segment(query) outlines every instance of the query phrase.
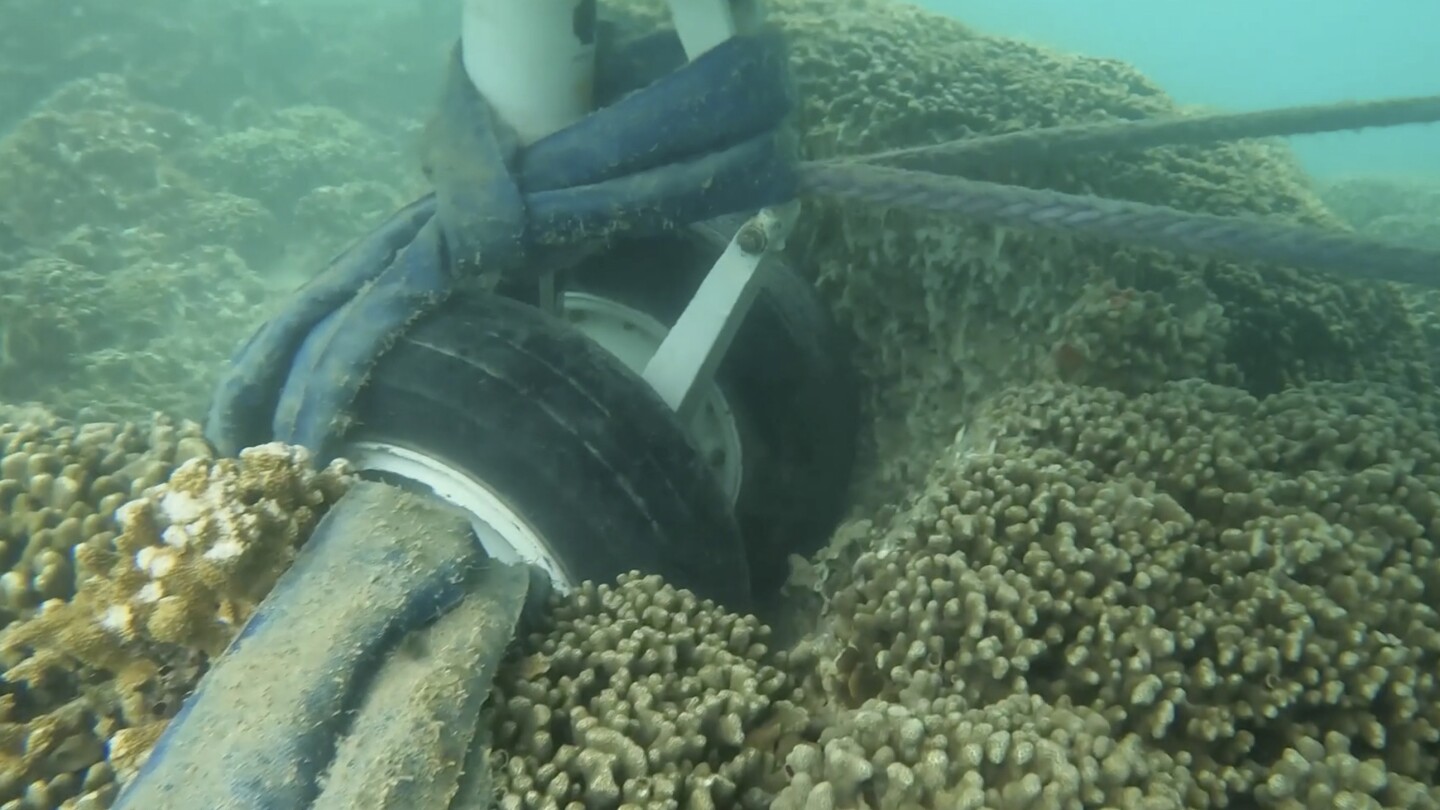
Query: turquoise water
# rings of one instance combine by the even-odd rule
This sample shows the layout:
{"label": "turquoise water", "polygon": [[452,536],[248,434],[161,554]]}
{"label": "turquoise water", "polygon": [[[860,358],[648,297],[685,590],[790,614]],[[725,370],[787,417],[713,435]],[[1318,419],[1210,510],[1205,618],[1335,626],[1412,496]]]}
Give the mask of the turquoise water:
{"label": "turquoise water", "polygon": [[[985,32],[1020,37],[1070,51],[1128,61],[1182,102],[1237,110],[1440,93],[1440,3],[1405,0],[1366,5],[1349,0],[1285,1],[1215,0],[1192,4],[1146,0],[925,0],[919,5],[953,15]],[[1413,126],[1371,131],[1294,138],[1295,151],[1315,174],[1384,173],[1440,176],[1440,133],[1433,127]]]}

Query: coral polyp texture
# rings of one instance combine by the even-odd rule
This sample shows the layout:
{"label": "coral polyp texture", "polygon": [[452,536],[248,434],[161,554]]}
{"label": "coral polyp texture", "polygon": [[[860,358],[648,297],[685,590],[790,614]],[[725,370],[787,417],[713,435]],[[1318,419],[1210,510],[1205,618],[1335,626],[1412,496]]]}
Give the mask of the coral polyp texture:
{"label": "coral polyp texture", "polygon": [[35,409],[0,411],[0,540],[9,570],[3,576],[5,625],[0,637],[0,807],[106,806],[119,784],[115,778],[132,772],[213,656],[221,650],[286,565],[326,507],[344,492],[351,476],[342,463],[314,471],[303,449],[274,444],[248,449],[237,459],[215,459],[193,423],[99,423],[71,426]]}
{"label": "coral polyp texture", "polygon": [[[897,799],[935,807],[1230,806],[1244,798],[1272,806],[1440,807],[1440,693],[1435,664],[1440,658],[1440,558],[1431,539],[1440,527],[1440,441],[1435,404],[1410,395],[1392,398],[1364,387],[1320,384],[1264,399],[1196,380],[1133,398],[1101,389],[1037,385],[1001,394],[980,412],[907,508],[829,552],[822,629],[790,658],[810,667],[809,684],[841,709],[825,734],[871,759],[874,789],[896,763]],[[952,764],[947,777],[920,776],[929,760]],[[830,779],[819,756],[812,779]]]}
{"label": "coral polyp texture", "polygon": [[789,699],[794,687],[785,670],[785,656],[769,647],[770,630],[753,617],[729,614],[655,578],[630,574],[613,587],[588,585],[575,595],[554,600],[546,623],[520,642],[520,649],[500,673],[490,712],[502,808],[593,806],[612,807],[766,808],[781,775],[773,748],[783,737],[805,731],[809,717]]}
{"label": "coral polyp texture", "polygon": [[[1003,388],[1042,378],[1146,390],[1171,380],[1200,376],[1262,394],[1314,380],[1367,379],[1411,384],[1431,379],[1420,336],[1395,288],[1342,281],[1280,267],[1186,256],[1089,239],[1039,235],[965,223],[949,215],[810,201],[788,246],[797,265],[811,273],[842,321],[859,336],[858,359],[870,382],[867,403],[876,425],[869,438],[874,466],[865,492],[893,499],[915,484],[968,409]],[[1135,69],[1115,61],[1074,56],[976,33],[961,22],[901,2],[785,0],[773,4],[775,21],[791,35],[804,153],[817,160],[1039,127],[1184,115],[1185,111]],[[1282,145],[1240,142],[1202,147],[1170,147],[1057,161],[991,162],[965,171],[976,179],[1161,204],[1187,210],[1341,228]]]}
{"label": "coral polyp texture", "polygon": [[[868,418],[854,511],[824,550],[794,564],[775,630],[639,573],[556,596],[513,645],[485,715],[499,805],[506,810],[1054,808],[1438,808],[1440,786],[1440,408],[1432,398],[1440,328],[1432,295],[1293,270],[977,226],[945,216],[809,201],[787,249],[855,338]],[[413,135],[455,29],[388,11],[305,20],[284,4],[222,4],[224,22],[273,59],[243,60],[221,47],[203,61],[189,40],[220,20],[153,0],[93,18],[132,32],[83,40],[45,70],[0,48],[0,73],[32,80],[1,142],[0,264],[0,393],[46,406],[0,408],[0,810],[104,807],[350,478],[343,464],[317,471],[299,449],[272,444],[216,460],[192,421],[229,349],[313,260],[404,198],[394,145]],[[817,160],[1059,124],[1186,114],[1131,67],[978,34],[955,20],[882,0],[775,0],[772,18],[791,36],[802,150]],[[1426,240],[1425,196],[1358,180],[1315,191],[1282,144],[1243,142],[973,168],[975,178]],[[666,23],[661,0],[601,4],[636,34]],[[136,30],[176,45],[120,60]],[[15,0],[16,18],[53,27],[48,5]],[[351,47],[357,27],[385,18],[380,46]],[[420,82],[400,95],[356,93],[403,75]],[[209,76],[224,93],[196,93],[191,76]],[[300,39],[316,47],[314,61],[295,60]]]}

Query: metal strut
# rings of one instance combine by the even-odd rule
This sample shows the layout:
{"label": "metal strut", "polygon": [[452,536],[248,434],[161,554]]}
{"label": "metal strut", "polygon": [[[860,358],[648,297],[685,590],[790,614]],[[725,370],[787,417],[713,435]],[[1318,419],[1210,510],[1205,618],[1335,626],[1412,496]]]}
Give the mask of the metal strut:
{"label": "metal strut", "polygon": [[[462,23],[463,63],[473,85],[525,146],[575,122],[593,109],[595,0],[464,0]],[[738,231],[644,369],[643,376],[684,422],[693,414],[698,392],[708,383],[754,299],[757,288],[757,271],[763,258],[783,245],[798,213],[798,201],[758,213]],[[758,4],[752,0],[668,0],[676,31],[690,61],[759,22]],[[558,308],[553,277],[541,277],[541,303],[545,308]]]}
{"label": "metal strut", "polygon": [[[798,200],[760,211],[738,230],[642,372],[644,378],[686,424],[700,399],[695,395],[709,382],[749,310],[759,287],[759,269],[765,256],[782,248],[799,212]],[[748,0],[668,0],[672,16],[687,57],[691,60],[723,41],[759,23],[759,6]]]}

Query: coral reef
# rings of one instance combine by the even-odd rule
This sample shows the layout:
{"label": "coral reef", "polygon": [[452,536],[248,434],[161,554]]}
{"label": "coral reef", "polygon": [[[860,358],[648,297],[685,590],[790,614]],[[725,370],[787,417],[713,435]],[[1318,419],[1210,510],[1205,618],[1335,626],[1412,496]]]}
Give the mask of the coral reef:
{"label": "coral reef", "polygon": [[[582,791],[599,806],[794,807],[1226,807],[1252,800],[1262,806],[1440,807],[1439,618],[1432,603],[1440,584],[1440,559],[1430,538],[1440,522],[1440,409],[1412,393],[1324,383],[1258,399],[1241,390],[1191,380],[1136,396],[1101,388],[1042,383],[1005,392],[986,405],[933,470],[926,488],[901,508],[851,525],[795,579],[824,599],[817,628],[791,652],[770,649],[767,628],[641,575],[556,598],[498,675],[490,717],[503,808],[564,807]],[[2,640],[9,684],[24,685],[32,719],[9,721],[18,741],[36,733],[78,739],[47,760],[19,760],[14,784],[39,796],[71,795],[130,772],[167,713],[275,576],[322,506],[343,489],[343,471],[305,472],[303,455],[279,446],[254,449],[237,461],[212,461],[192,430],[161,425],[146,482],[191,453],[195,455],[129,504],[77,462],[118,440],[146,447],[136,427],[37,424],[11,437],[0,465],[17,502],[47,504],[7,510],[54,529],[28,559],[31,573]],[[205,560],[241,566],[257,563],[244,578],[235,569],[184,592],[198,598],[187,622],[164,622],[168,581]],[[67,516],[103,528],[63,530],[59,505],[92,503],[101,491],[114,515]],[[71,542],[72,554],[43,554]]]}
{"label": "coral reef", "polygon": [[253,3],[246,0],[137,0],[119,5],[101,0],[73,0],[62,19],[45,0],[0,0],[0,18],[7,22],[0,34],[0,129],[4,129],[33,104],[73,80],[107,72],[127,75],[144,100],[196,114],[216,124],[240,106],[275,108],[314,102],[333,106],[378,125],[423,115],[427,97],[414,91],[417,86],[433,87],[440,74],[443,52],[454,40],[455,7],[452,3],[373,4],[339,13],[326,4]]}
{"label": "coral reef", "polygon": [[1317,183],[1318,191],[1328,207],[1357,230],[1371,236],[1399,243],[1440,249],[1440,178],[1357,176]]}
{"label": "coral reef", "polygon": [[[769,628],[639,574],[556,597],[504,664],[487,714],[502,808],[971,808],[1440,807],[1440,557],[1440,410],[1429,400],[1440,339],[1430,299],[1410,291],[1252,265],[979,227],[913,212],[867,210],[811,201],[789,248],[857,337],[873,426],[855,516],[815,558],[796,561],[787,596],[800,642],[781,644]],[[405,196],[414,177],[403,150],[454,30],[413,9],[327,19],[277,5],[148,0],[121,7],[81,0],[71,27],[34,0],[0,0],[0,115],[0,186],[18,190],[0,201],[0,384],[7,400],[39,399],[52,409],[0,407],[0,808],[102,808],[348,480],[342,466],[316,472],[296,449],[271,445],[216,461],[192,423],[147,415],[198,416],[217,365],[285,285]],[[1127,66],[979,35],[956,21],[881,0],[777,0],[775,19],[792,34],[804,152],[817,159],[1063,123],[1183,114],[1159,89]],[[1312,190],[1282,146],[1242,143],[980,169],[978,178],[1395,235],[1416,217],[1371,183]],[[660,0],[631,0],[618,9],[644,31],[662,18]]]}
{"label": "coral reef", "polygon": [[[115,535],[114,512],[124,503],[163,481],[174,467],[197,449],[198,433],[193,426],[158,420],[152,423],[68,425],[42,409],[0,407],[0,539],[6,571],[2,578],[4,638],[12,629],[36,618],[43,603],[73,599],[78,586],[72,551],[87,542],[102,544]],[[147,688],[152,708],[127,716],[113,676],[80,668],[54,674],[40,682],[26,684],[8,676],[0,681],[0,804],[8,807],[51,808],[79,794],[113,792],[115,773],[107,758],[107,743],[123,731],[119,742],[146,745],[146,730],[157,731],[156,721],[172,712],[183,691],[171,689],[165,679],[193,680],[199,673],[182,659],[180,667],[161,663],[162,675]],[[25,652],[0,648],[0,664],[8,670],[27,661]]]}
{"label": "coral reef", "polygon": [[154,217],[177,214],[204,191],[185,184],[171,164],[169,156],[204,137],[201,123],[183,114],[135,99],[125,78],[114,74],[103,74],[69,83],[48,98],[0,139],[0,180],[8,191],[0,202],[0,216],[15,239],[33,251],[53,244],[78,227],[96,223],[121,231],[141,227],[160,231]]}
{"label": "coral reef", "polygon": [[[1440,523],[1440,412],[1433,403],[1399,390],[1391,397],[1361,385],[1317,384],[1259,400],[1236,389],[1191,380],[1135,397],[1101,389],[1039,384],[997,396],[974,420],[908,507],[890,519],[857,527],[850,543],[821,554],[826,605],[819,630],[790,656],[820,708],[849,706],[826,724],[798,791],[830,779],[833,744],[871,764],[868,788],[901,803],[880,806],[1065,807],[1118,806],[1221,807],[1252,799],[1266,806],[1338,806],[1366,795],[1383,807],[1440,807],[1440,685],[1434,676],[1440,657],[1440,558],[1431,539]],[[921,776],[932,759],[950,769]]]}
{"label": "coral reef", "polygon": [[257,318],[266,293],[234,253],[205,250],[167,261],[142,258],[105,272],[55,256],[37,258],[0,273],[0,384],[10,396],[47,402],[57,410],[89,419],[138,418],[154,409],[189,417],[201,417],[216,369]]}
{"label": "coral reef", "polygon": [[304,280],[288,268],[302,261],[310,273],[363,228],[397,205],[402,176],[386,168],[398,164],[379,136],[333,110],[297,107],[258,117],[253,124],[235,132],[217,132],[194,117],[137,100],[126,80],[112,74],[68,83],[0,139],[0,185],[17,191],[0,199],[0,377],[7,399],[42,401],[58,411],[84,419],[143,418],[154,410],[198,419],[219,366],[285,288]]}
{"label": "coral reef", "polygon": [[[1423,343],[1397,291],[1274,267],[1188,257],[1088,240],[1033,235],[967,224],[942,215],[811,202],[788,246],[798,266],[813,274],[837,313],[860,337],[860,361],[870,384],[872,478],[860,488],[882,503],[917,485],[933,455],[974,405],[1006,386],[1047,378],[1106,382],[1124,377],[1122,387],[1135,392],[1203,371],[1262,395],[1311,380],[1379,380],[1423,385],[1431,378]],[[1184,114],[1162,91],[1133,69],[1115,61],[1072,56],[973,32],[960,22],[904,4],[862,0],[838,4],[816,0],[778,0],[771,16],[793,36],[792,63],[802,104],[799,117],[805,155],[812,158],[838,157],[1034,127]],[[1259,216],[1340,228],[1282,145],[1244,142],[1207,147],[1156,148],[1136,154],[1097,154],[1078,161],[985,166],[971,174],[978,179],[1143,201],[1208,213]],[[1084,302],[1111,297],[1115,291],[1142,304],[1127,328],[1092,317]],[[640,31],[664,18],[661,3],[627,3],[643,13]],[[1149,330],[1182,338],[1137,342],[1132,338]],[[1105,366],[1116,354],[1130,357],[1123,370]]]}
{"label": "coral reef", "polygon": [[303,450],[276,445],[251,448],[235,460],[215,460],[194,423],[67,424],[42,411],[0,411],[0,539],[7,571],[0,579],[4,628],[0,635],[0,807],[50,808],[85,795],[93,807],[108,804],[120,779],[137,768],[156,736],[204,671],[209,656],[218,652],[288,563],[325,508],[343,493],[349,479],[342,463],[314,472]]}
{"label": "coral reef", "polygon": [[631,575],[612,586],[588,584],[577,594],[554,600],[544,625],[534,630],[498,676],[490,714],[501,808],[569,807],[576,802],[601,807],[764,808],[770,796],[766,786],[780,775],[775,747],[785,735],[795,736],[807,728],[806,714],[785,699],[793,688],[783,668],[785,658],[767,647],[769,630],[753,617],[729,614],[661,582],[658,577]]}
{"label": "coral reef", "polygon": [[[1440,250],[1440,178],[1357,176],[1317,183],[1319,192],[1331,208],[1359,232],[1386,241]],[[1425,334],[1434,358],[1440,358],[1440,293],[1427,289],[1402,289],[1401,293],[1411,318]]]}
{"label": "coral reef", "polygon": [[217,358],[224,358],[255,320],[268,291],[241,258],[262,242],[269,215],[249,201],[208,192],[173,166],[171,155],[203,139],[203,126],[188,117],[135,100],[120,76],[103,76],[68,84],[0,140],[0,184],[17,191],[0,200],[0,215],[14,243],[8,257],[0,255],[0,383],[10,400],[40,399],[58,411],[98,418],[143,417],[153,410],[199,417]]}
{"label": "coral reef", "polygon": [[[1424,344],[1397,293],[1289,271],[970,226],[923,214],[846,209],[816,202],[791,242],[797,263],[814,275],[844,321],[860,335],[875,427],[868,439],[871,475],[886,486],[861,487],[883,501],[918,482],[935,447],[959,425],[956,416],[999,389],[1039,377],[1104,383],[1139,390],[1196,373],[1236,373],[1230,380],[1257,394],[1313,379],[1425,380],[1429,367],[1411,360]],[[173,145],[152,146],[123,163],[142,175],[160,159],[167,186],[180,185],[171,168],[206,190],[204,202],[184,193],[150,207],[131,203],[117,221],[105,206],[69,205],[87,219],[228,248],[276,285],[296,283],[412,187],[414,160],[405,158],[426,91],[454,29],[436,10],[326,16],[289,8],[192,7],[179,0],[151,0],[119,16],[86,6],[79,22],[120,31],[104,44],[109,57],[57,67],[56,89],[89,70],[123,70],[134,94],[195,116],[201,129]],[[1066,55],[974,33],[958,22],[902,5],[859,0],[838,7],[815,0],[782,0],[774,16],[795,35],[794,65],[803,101],[800,122],[808,157],[827,157],[1060,123],[1183,113],[1158,88],[1121,63]],[[979,177],[1112,195],[1212,212],[1254,214],[1336,225],[1280,146],[1243,143],[1203,148],[1158,149],[1068,163],[986,167]],[[129,36],[152,25],[213,41],[209,66],[228,105],[220,112],[155,82],[160,73],[183,75],[196,64],[193,45],[168,54],[126,50]],[[1097,320],[1084,303],[1110,297],[1112,288],[1145,304],[1125,328]],[[1114,369],[1105,365],[1137,330],[1181,335],[1145,347],[1151,356]],[[68,185],[40,184],[43,199],[81,200],[115,194],[113,182],[79,190],[73,171]],[[664,11],[656,0],[633,0],[618,7],[648,32]],[[0,210],[0,263],[8,243],[28,239],[26,225]],[[382,78],[391,85],[407,81],[403,112],[370,92]],[[58,383],[42,390],[27,384],[27,397],[80,402],[92,391],[69,393]],[[194,416],[193,398],[145,404]],[[232,347],[244,328],[212,330],[216,343]],[[11,0],[17,21],[41,16],[26,0]],[[209,311],[244,312],[252,324],[258,310],[231,305]],[[184,219],[158,228],[161,208]],[[230,85],[242,53],[254,56]],[[1203,328],[1203,349],[1187,337]],[[126,111],[123,118],[143,121],[148,113]],[[158,357],[160,347],[132,352]]]}
{"label": "coral reef", "polygon": [[[398,181],[396,167],[404,165],[397,154],[388,153],[382,137],[335,109],[307,105],[252,113],[244,126],[224,131],[181,157],[181,165],[208,187],[256,200],[278,217],[289,220],[299,199],[317,189],[345,184],[361,178],[376,184]],[[398,206],[399,199],[384,199],[378,208],[385,213]]]}

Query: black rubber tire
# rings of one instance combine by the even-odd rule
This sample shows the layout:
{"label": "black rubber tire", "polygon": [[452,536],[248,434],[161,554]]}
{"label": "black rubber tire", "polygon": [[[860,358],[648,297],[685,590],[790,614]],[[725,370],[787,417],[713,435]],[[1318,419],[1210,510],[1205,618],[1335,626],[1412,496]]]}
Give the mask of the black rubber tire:
{"label": "black rubber tire", "polygon": [[418,321],[381,357],[357,400],[351,438],[392,443],[441,459],[481,480],[535,527],[575,579],[608,582],[630,569],[661,574],[671,583],[740,611],[751,609],[748,569],[740,534],[717,479],[700,457],[670,409],[646,383],[607,352],[558,318],[499,296],[469,293],[457,296]]}
{"label": "black rubber tire", "polygon": [[[779,258],[768,257],[760,269],[763,286],[717,372],[717,383],[742,426],[743,470],[735,511],[747,552],[756,597],[776,591],[788,575],[788,555],[811,553],[829,539],[845,508],[859,434],[860,408],[857,380],[850,361],[850,344],[808,282]],[[567,274],[563,288],[605,298],[647,313],[668,328],[674,324],[745,217],[735,216],[710,221],[670,236],[624,243],[579,265]]]}

